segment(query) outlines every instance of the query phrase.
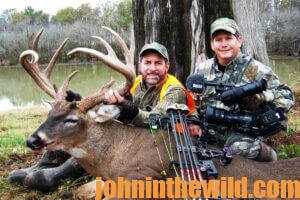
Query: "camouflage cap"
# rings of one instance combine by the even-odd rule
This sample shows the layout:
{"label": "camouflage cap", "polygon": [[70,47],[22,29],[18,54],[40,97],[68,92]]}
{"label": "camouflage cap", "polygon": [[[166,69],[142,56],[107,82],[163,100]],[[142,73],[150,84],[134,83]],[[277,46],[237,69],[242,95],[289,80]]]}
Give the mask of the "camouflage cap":
{"label": "camouflage cap", "polygon": [[154,43],[146,44],[144,45],[139,54],[139,57],[141,57],[143,53],[144,53],[149,50],[153,50],[159,53],[161,56],[169,61],[169,58],[168,53],[166,47],[156,42],[152,42]]}
{"label": "camouflage cap", "polygon": [[239,32],[239,28],[237,24],[234,20],[227,18],[220,18],[216,20],[211,24],[210,29],[211,33],[211,37],[215,32],[220,30],[224,30],[233,34],[235,34]]}

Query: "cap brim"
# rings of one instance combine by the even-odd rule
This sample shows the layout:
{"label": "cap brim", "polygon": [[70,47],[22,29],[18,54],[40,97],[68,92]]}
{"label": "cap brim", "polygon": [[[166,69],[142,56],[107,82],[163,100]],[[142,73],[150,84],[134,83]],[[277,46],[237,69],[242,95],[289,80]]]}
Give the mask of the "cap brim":
{"label": "cap brim", "polygon": [[221,26],[214,28],[211,32],[211,38],[213,34],[218,31],[223,30],[231,33],[234,34],[237,32],[236,29],[226,26],[227,27]]}
{"label": "cap brim", "polygon": [[168,60],[170,59],[167,57],[161,52],[155,48],[148,47],[150,48],[146,48],[141,51],[139,55],[139,57],[141,57],[143,53],[149,50],[150,50],[154,51],[158,53],[164,58]]}

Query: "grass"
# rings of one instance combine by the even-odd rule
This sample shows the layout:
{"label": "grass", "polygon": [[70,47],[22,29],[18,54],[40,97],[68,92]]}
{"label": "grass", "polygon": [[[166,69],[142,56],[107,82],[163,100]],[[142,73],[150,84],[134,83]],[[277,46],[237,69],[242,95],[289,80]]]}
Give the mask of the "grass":
{"label": "grass", "polygon": [[[25,146],[25,142],[28,136],[34,132],[46,118],[47,111],[40,107],[36,107],[32,109],[9,111],[11,112],[0,113],[0,199],[7,200],[15,199],[16,200],[32,200],[39,199],[43,200],[62,199],[76,199],[73,192],[76,188],[92,179],[90,176],[84,176],[78,179],[68,179],[64,181],[57,191],[45,194],[37,191],[31,190],[25,187],[8,183],[7,175],[13,170],[33,166],[40,157],[40,153],[35,153]],[[276,150],[280,158],[283,159],[300,156],[300,111],[294,111],[290,113],[289,120],[290,118],[289,125],[290,125],[288,133],[284,133],[282,132],[273,136],[269,142]]]}
{"label": "grass", "polygon": [[279,147],[277,149],[278,154],[280,159],[286,159],[295,157],[299,157],[300,155],[300,145],[295,144],[292,144],[288,145],[279,145]]}
{"label": "grass", "polygon": [[23,109],[11,111],[10,112],[0,113],[0,136],[1,140],[0,145],[0,159],[6,158],[9,154],[18,153],[24,153],[28,152],[29,148],[26,148],[25,142],[27,137],[46,119],[47,111],[40,107],[35,107],[31,109]]}

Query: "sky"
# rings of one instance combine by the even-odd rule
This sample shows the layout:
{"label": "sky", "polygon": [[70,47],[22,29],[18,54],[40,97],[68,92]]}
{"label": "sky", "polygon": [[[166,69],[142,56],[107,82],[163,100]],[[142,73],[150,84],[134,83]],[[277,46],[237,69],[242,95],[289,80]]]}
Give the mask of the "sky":
{"label": "sky", "polygon": [[30,6],[34,8],[36,10],[42,10],[42,11],[51,15],[55,15],[57,11],[63,8],[71,6],[71,7],[75,8],[79,7],[82,3],[89,3],[93,8],[104,3],[114,1],[119,1],[117,0],[1,0],[0,9],[0,13],[7,9],[12,9],[14,8],[18,10],[16,11],[23,11],[25,7]]}

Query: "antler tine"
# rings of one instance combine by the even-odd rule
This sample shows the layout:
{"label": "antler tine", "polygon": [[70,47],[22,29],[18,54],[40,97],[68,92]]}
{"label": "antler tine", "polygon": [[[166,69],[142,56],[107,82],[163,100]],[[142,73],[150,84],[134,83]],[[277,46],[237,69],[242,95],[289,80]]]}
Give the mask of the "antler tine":
{"label": "antler tine", "polygon": [[68,87],[70,81],[74,76],[74,75],[78,73],[78,70],[77,70],[73,72],[64,80],[64,81],[62,86],[59,88],[56,94],[56,98],[55,99],[59,101],[60,100],[65,100],[67,95],[66,91]]}
{"label": "antler tine", "polygon": [[[98,37],[92,36],[95,38],[100,40],[102,44],[104,44],[108,52],[108,55],[106,55],[101,52],[88,48],[76,48],[70,51],[68,54],[69,55],[79,52],[84,53],[86,53],[97,58],[106,65],[125,76],[126,80],[126,81],[125,85],[121,88],[118,91],[121,96],[123,96],[127,94],[132,86],[133,86],[135,78],[135,74],[133,68],[129,67],[128,65],[130,64],[130,60],[134,60],[131,57],[130,53],[125,43],[119,35],[114,31],[109,28],[105,27],[104,28],[106,29],[116,36],[124,52],[124,55],[126,59],[126,65],[119,60],[115,54],[115,53],[111,47],[105,40],[100,37]],[[81,111],[85,111],[103,101],[104,99],[103,95],[104,95],[103,91],[91,97],[84,99],[79,103]],[[87,106],[81,106],[83,105],[89,105]]]}
{"label": "antler tine", "polygon": [[102,53],[93,49],[85,48],[76,48],[72,50],[67,54],[70,55],[79,52],[86,53],[92,56],[94,56],[104,63],[106,65],[117,71],[125,76],[126,80],[126,83],[125,87],[119,90],[120,94],[120,95],[124,95],[127,93],[134,83],[135,77],[135,73],[120,61],[118,59],[108,56],[110,55],[105,55]]}
{"label": "antler tine", "polygon": [[[20,54],[19,61],[27,72],[33,79],[41,89],[45,91],[47,94],[53,98],[55,98],[56,94],[55,90],[53,86],[50,82],[50,80],[46,78],[44,74],[40,72],[38,63],[39,57],[37,53],[35,51],[31,50],[26,50]],[[29,57],[27,56],[32,56],[32,60],[30,63],[29,60],[27,58]]]}
{"label": "antler tine", "polygon": [[97,36],[91,36],[96,39],[97,39],[105,46],[108,53],[108,55],[113,56],[111,57],[117,58],[117,57],[114,51],[110,45],[101,37]]}
{"label": "antler tine", "polygon": [[122,38],[121,39],[120,35],[113,30],[105,26],[103,26],[101,27],[107,30],[113,34],[116,38],[120,45],[123,51],[127,66],[129,63],[130,65],[131,58],[129,49],[128,49],[126,44]]}
{"label": "antler tine", "polygon": [[86,111],[99,103],[103,102],[104,98],[104,93],[113,85],[115,81],[113,80],[110,81],[110,82],[101,87],[101,88],[95,95],[88,97],[81,101],[77,102],[77,106],[81,112],[86,112]]}
{"label": "antler tine", "polygon": [[135,71],[134,66],[134,59],[135,45],[135,41],[133,27],[131,31],[130,44],[130,48],[129,53],[130,51],[130,56],[131,60],[130,58],[130,63],[128,63],[131,68],[132,66],[132,70]]}
{"label": "antler tine", "polygon": [[38,43],[41,35],[44,30],[43,27],[36,35],[33,41],[32,50],[37,51]]}
{"label": "antler tine", "polygon": [[[57,101],[64,100],[65,100],[66,92],[67,87],[71,78],[78,72],[74,72],[68,76],[61,88],[57,91],[56,87],[52,84],[50,80],[50,76],[57,59],[59,54],[66,43],[68,39],[65,39],[56,51],[48,65],[45,70],[41,71],[38,63],[39,57],[36,51],[33,51],[37,49],[38,43],[41,35],[44,29],[41,29],[36,35],[33,41],[32,48],[33,50],[27,50],[21,53],[19,59],[19,61],[27,72],[30,75],[40,88]],[[31,61],[29,61],[28,56],[32,57]]]}
{"label": "antler tine", "polygon": [[58,57],[60,52],[61,52],[62,49],[65,45],[68,40],[68,38],[66,38],[58,48],[55,53],[51,59],[50,63],[48,65],[44,71],[45,75],[49,80],[54,66]]}

